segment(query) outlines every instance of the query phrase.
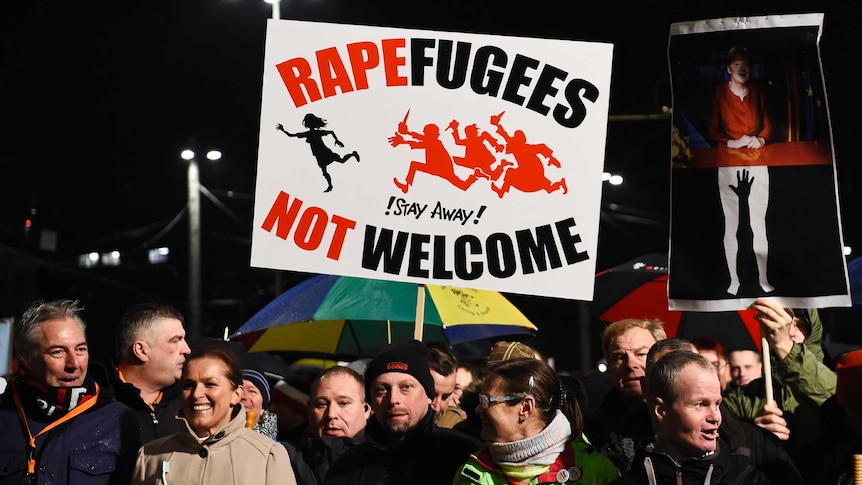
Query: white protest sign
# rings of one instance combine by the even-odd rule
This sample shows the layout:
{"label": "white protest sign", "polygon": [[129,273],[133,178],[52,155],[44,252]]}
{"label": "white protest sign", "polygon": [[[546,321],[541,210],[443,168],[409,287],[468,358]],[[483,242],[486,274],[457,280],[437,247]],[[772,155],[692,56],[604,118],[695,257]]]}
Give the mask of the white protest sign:
{"label": "white protest sign", "polygon": [[293,21],[269,20],[267,31],[251,261],[252,266],[305,272],[467,287],[586,300],[592,299],[610,87],[612,48],[611,44]]}

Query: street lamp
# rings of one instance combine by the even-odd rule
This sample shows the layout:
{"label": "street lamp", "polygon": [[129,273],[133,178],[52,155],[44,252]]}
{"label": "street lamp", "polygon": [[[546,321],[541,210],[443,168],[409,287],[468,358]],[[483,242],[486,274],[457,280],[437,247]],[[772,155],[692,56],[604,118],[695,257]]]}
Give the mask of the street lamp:
{"label": "street lamp", "polygon": [[276,20],[280,20],[280,4],[281,0],[264,0],[264,2],[272,5],[272,18]]}
{"label": "street lamp", "polygon": [[[188,182],[188,200],[187,204],[189,224],[189,273],[188,277],[189,293],[188,299],[189,303],[188,330],[190,338],[197,338],[201,336],[201,293],[201,256],[200,217],[200,189],[199,170],[195,153],[192,149],[185,149],[180,153],[181,158],[188,162],[187,178]],[[206,153],[207,160],[216,161],[221,159],[222,153],[217,150],[211,150]]]}

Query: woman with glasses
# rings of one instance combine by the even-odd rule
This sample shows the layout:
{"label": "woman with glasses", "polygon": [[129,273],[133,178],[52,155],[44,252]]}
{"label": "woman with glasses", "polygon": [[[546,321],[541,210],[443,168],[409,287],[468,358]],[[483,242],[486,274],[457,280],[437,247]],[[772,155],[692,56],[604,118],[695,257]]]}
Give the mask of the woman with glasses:
{"label": "woman with glasses", "polygon": [[542,360],[520,358],[500,362],[489,368],[483,382],[476,413],[480,416],[482,424],[481,438],[486,442],[459,470],[454,477],[453,485],[480,484],[511,484],[562,483],[574,482],[601,485],[616,479],[620,474],[611,461],[591,446],[582,431],[582,417],[577,401],[571,391],[567,390],[554,370]]}

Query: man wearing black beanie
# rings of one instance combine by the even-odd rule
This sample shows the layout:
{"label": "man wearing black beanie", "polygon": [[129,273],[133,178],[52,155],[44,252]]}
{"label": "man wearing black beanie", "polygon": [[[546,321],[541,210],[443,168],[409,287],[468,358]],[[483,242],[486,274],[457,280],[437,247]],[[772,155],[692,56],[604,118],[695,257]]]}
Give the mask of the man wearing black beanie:
{"label": "man wearing black beanie", "polygon": [[434,421],[434,413],[431,409],[431,399],[435,395],[434,384],[428,365],[428,347],[419,340],[391,344],[383,349],[369,362],[365,373],[366,397],[373,411],[365,430],[366,442],[350,450],[330,469],[324,483],[328,485],[395,484],[431,484],[450,485],[458,468],[466,462],[470,454],[478,449],[482,443],[473,437],[458,431],[437,427]]}
{"label": "man wearing black beanie", "polygon": [[428,364],[428,347],[423,343],[417,340],[412,340],[387,346],[372,359],[366,367],[365,374],[366,392],[370,395],[369,388],[371,383],[380,375],[389,372],[398,372],[408,374],[414,377],[424,389],[429,398],[433,398],[435,394],[433,379]]}

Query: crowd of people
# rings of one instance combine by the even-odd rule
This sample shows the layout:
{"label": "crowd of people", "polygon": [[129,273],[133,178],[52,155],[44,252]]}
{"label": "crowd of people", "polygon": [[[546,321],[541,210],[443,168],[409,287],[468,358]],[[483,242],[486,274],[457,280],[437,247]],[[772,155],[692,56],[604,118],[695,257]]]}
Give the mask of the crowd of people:
{"label": "crowd of people", "polygon": [[[91,362],[81,304],[71,299],[33,303],[14,324],[15,367],[0,398],[0,484],[251,484],[346,485],[350,484],[533,485],[552,483],[616,484],[860,484],[862,445],[862,350],[848,352],[833,369],[823,363],[822,326],[816,310],[783,308],[768,298],[753,303],[773,360],[766,367],[757,352],[729,351],[712,338],[688,340],[667,335],[660,321],[627,318],[608,325],[601,338],[611,386],[601,398],[591,401],[579,379],[555,370],[537,350],[521,342],[496,342],[481,362],[460,361],[449,344],[408,341],[389,344],[370,359],[318,369],[305,394],[274,380],[268,369],[256,368],[224,342],[213,340],[189,347],[181,314],[169,305],[145,302],[128,310],[118,324],[115,357],[110,363]],[[295,427],[275,404],[277,394],[290,393],[304,424]]]}

